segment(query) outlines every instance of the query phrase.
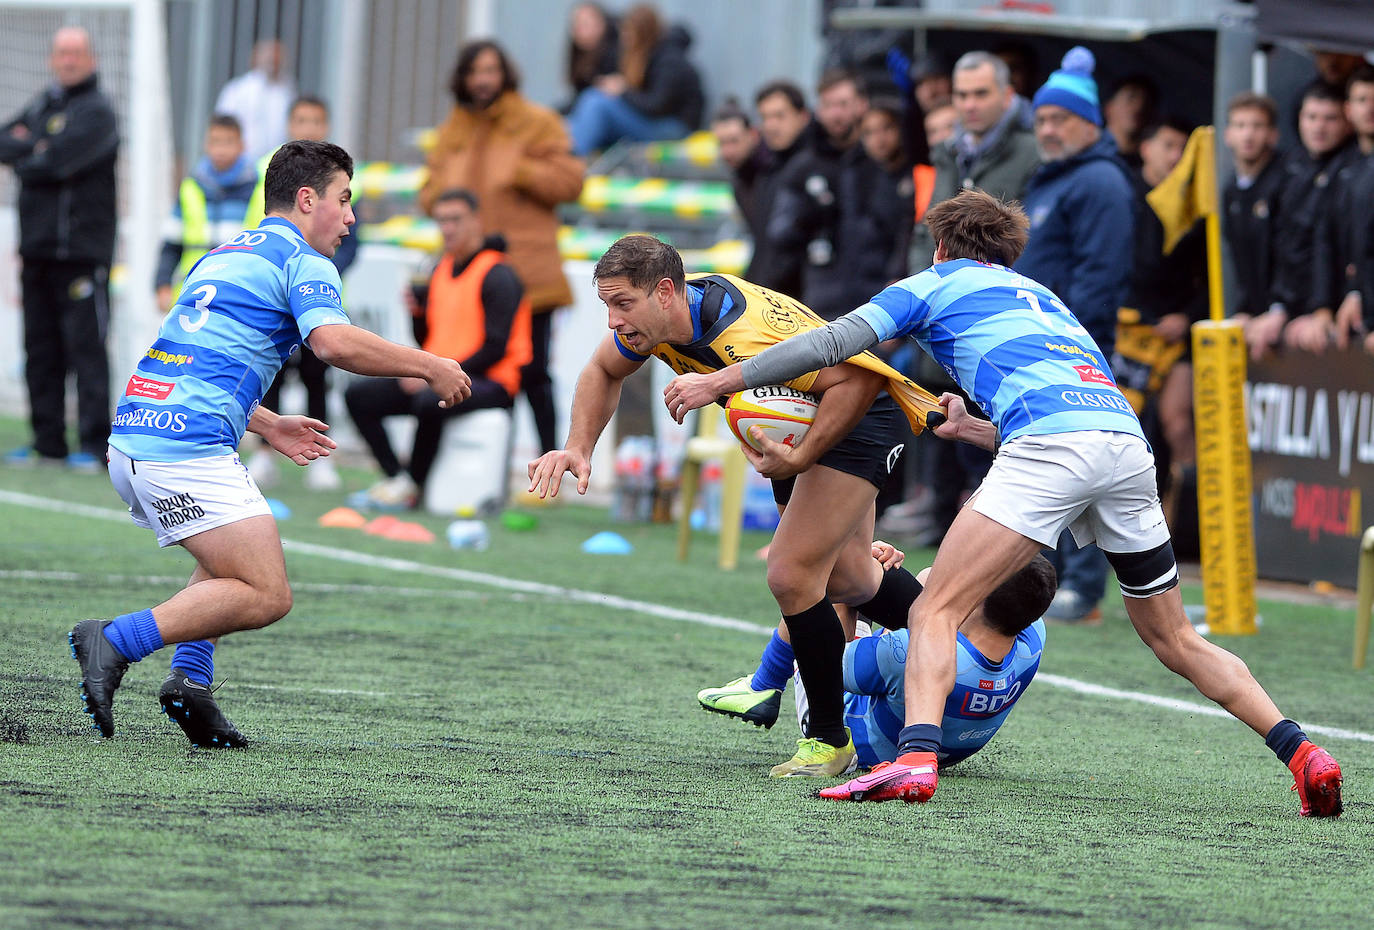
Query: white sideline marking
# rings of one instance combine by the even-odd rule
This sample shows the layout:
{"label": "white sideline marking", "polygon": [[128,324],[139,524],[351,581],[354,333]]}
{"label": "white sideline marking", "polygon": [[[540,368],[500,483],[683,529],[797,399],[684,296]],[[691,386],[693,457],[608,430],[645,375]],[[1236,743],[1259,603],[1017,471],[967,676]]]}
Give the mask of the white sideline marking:
{"label": "white sideline marking", "polygon": [[[1230,718],[1230,713],[1215,705],[1204,705],[1183,700],[1163,697],[1141,692],[1114,689],[1061,676],[1041,672],[1036,674],[1033,682],[1042,682],[1081,694],[1136,702],[1152,706],[1203,716]],[[1374,734],[1318,725],[1302,724],[1303,731],[1311,735],[1367,742],[1374,742]]]}
{"label": "white sideline marking", "polygon": [[[440,577],[527,594],[544,596],[716,627],[770,636],[774,628],[722,616],[680,609],[626,598],[443,566],[439,566],[284,539],[283,546],[286,551],[389,570]],[[1218,707],[1138,692],[1120,690],[1047,673],[1036,674],[1035,681],[1090,696],[1130,701],[1164,709],[1203,716],[1229,718],[1231,714]],[[127,512],[0,490],[0,502],[55,512],[123,522],[128,519]],[[1303,725],[1306,733],[1332,738],[1374,743],[1374,734],[1318,725]]]}
{"label": "white sideline marking", "polygon": [[[459,589],[306,582],[292,582],[293,591],[314,593],[381,594],[392,596],[412,596],[460,599],[503,599],[517,601],[526,601],[531,599],[528,595],[514,592],[498,592],[491,594]],[[187,578],[182,576],[104,574],[49,570],[0,570],[0,579],[79,582],[85,580],[94,580],[107,583],[164,584],[185,585]]]}

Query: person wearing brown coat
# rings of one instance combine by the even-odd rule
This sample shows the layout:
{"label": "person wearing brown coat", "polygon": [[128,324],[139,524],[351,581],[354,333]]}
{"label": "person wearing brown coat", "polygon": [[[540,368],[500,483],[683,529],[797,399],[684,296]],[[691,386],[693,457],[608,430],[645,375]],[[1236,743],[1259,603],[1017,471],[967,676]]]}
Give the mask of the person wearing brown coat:
{"label": "person wearing brown coat", "polygon": [[521,389],[530,404],[541,445],[545,451],[559,447],[549,363],[552,311],[573,302],[558,250],[556,206],[581,195],[585,162],[571,154],[571,141],[556,111],[529,101],[518,92],[518,74],[501,46],[484,39],[463,45],[449,85],[456,103],[442,127],[428,159],[429,176],[419,195],[419,204],[428,213],[441,191],[464,187],[478,194],[484,229],[505,236],[508,260],[522,281],[533,312],[533,359],[521,372]]}

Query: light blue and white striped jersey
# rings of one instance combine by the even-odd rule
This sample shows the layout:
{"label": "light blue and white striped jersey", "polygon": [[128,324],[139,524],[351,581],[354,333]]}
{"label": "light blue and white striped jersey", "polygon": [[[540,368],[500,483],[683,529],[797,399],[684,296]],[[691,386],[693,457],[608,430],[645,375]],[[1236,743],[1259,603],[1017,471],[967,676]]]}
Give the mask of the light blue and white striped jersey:
{"label": "light blue and white striped jersey", "polygon": [[135,460],[171,462],[231,453],[237,449],[250,417],[283,364],[317,326],[349,322],[340,300],[341,280],[333,264],[305,241],[296,227],[281,217],[268,217],[255,229],[245,230],[201,258],[189,274],[177,302],[161,324],[158,337],[140,361],[117,404],[110,444]]}
{"label": "light blue and white striped jersey", "polygon": [[[1045,642],[1044,620],[1037,620],[1018,635],[1012,648],[1000,663],[988,660],[961,632],[957,636],[957,681],[945,704],[939,760],[949,766],[977,752],[994,736],[1037,672]],[[848,644],[844,652],[843,671],[846,700],[845,724],[850,728],[860,764],[867,767],[895,759],[904,717],[904,677],[910,633],[904,629],[877,636],[862,637]]]}
{"label": "light blue and white striped jersey", "polygon": [[992,419],[1002,443],[1021,435],[1042,435],[1084,430],[1116,431],[1144,437],[1134,410],[1116,386],[1106,358],[1091,337],[1057,296],[1040,284],[1005,267],[963,259],[943,263],[889,286],[855,312],[874,329],[880,340],[911,335]]}

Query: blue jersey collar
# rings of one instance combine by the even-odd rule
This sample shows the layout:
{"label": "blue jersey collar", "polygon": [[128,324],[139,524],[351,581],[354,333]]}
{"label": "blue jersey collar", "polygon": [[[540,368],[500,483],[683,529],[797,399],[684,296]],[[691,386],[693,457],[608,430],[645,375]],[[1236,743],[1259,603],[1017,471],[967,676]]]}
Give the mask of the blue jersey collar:
{"label": "blue jersey collar", "polygon": [[283,217],[274,215],[265,217],[259,224],[259,228],[270,226],[283,226],[289,229],[299,237],[304,239],[298,227],[290,221]]}

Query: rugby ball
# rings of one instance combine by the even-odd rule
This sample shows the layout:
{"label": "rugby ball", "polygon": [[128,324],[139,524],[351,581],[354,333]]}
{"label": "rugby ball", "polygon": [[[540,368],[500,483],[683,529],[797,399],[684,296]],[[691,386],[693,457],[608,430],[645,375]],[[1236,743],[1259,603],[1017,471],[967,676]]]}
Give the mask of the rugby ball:
{"label": "rugby ball", "polygon": [[728,425],[735,436],[755,450],[760,448],[750,434],[750,428],[757,426],[768,439],[794,447],[810,428],[819,405],[820,397],[783,385],[769,385],[746,389],[730,396],[725,406]]}

